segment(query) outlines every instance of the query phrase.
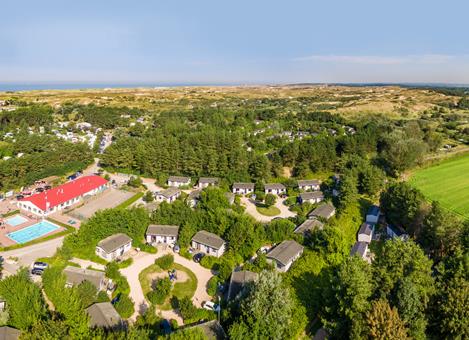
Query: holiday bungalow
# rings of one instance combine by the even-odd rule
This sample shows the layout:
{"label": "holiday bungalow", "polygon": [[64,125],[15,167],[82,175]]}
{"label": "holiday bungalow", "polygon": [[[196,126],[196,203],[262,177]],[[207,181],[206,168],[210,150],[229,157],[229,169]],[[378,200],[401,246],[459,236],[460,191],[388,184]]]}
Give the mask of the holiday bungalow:
{"label": "holiday bungalow", "polygon": [[294,233],[301,234],[305,235],[303,236],[307,236],[314,230],[321,230],[324,228],[324,224],[318,220],[314,218],[312,219],[307,219],[294,230]]}
{"label": "holiday bungalow", "polygon": [[170,203],[174,202],[181,194],[181,190],[177,188],[173,187],[171,187],[167,189],[160,192],[156,193],[156,200],[157,202],[161,202],[166,201],[164,202]]}
{"label": "holiday bungalow", "polygon": [[285,272],[289,270],[294,261],[298,259],[303,253],[304,247],[299,244],[295,241],[291,240],[285,240],[278,245],[266,255],[267,261],[271,262],[275,262],[277,270],[281,272]]}
{"label": "holiday bungalow", "polygon": [[209,186],[214,186],[218,184],[219,180],[218,178],[210,177],[200,177],[198,183],[198,188],[201,189],[205,188]]}
{"label": "holiday bungalow", "polygon": [[94,195],[106,189],[109,182],[99,176],[94,175],[90,176],[84,176],[59,186],[28,197],[23,198],[17,202],[18,208],[42,217],[47,216],[79,202],[85,197],[88,196]]}
{"label": "holiday bungalow", "polygon": [[334,216],[336,211],[334,206],[330,203],[326,203],[321,205],[308,214],[308,218],[321,218],[327,220]]}
{"label": "holiday bungalow", "polygon": [[368,223],[364,222],[366,223],[362,223],[357,236],[357,240],[360,242],[372,243],[371,242],[374,231],[374,225],[372,225]]}
{"label": "holiday bungalow", "polygon": [[83,281],[87,281],[94,285],[96,289],[100,291],[105,289],[107,285],[107,280],[104,272],[88,269],[83,269],[78,267],[66,266],[63,272],[66,278],[66,287],[71,287],[76,286],[83,282]]}
{"label": "holiday bungalow", "polygon": [[265,187],[265,194],[281,195],[286,193],[286,188],[283,184],[279,183],[274,183],[270,184],[265,184],[264,189]]}
{"label": "holiday bungalow", "polygon": [[234,183],[232,188],[232,192],[235,194],[246,195],[254,192],[255,184],[253,183]]}
{"label": "holiday bungalow", "polygon": [[310,190],[319,190],[320,188],[320,182],[317,180],[298,180],[298,188],[301,190],[307,191]]}
{"label": "holiday bungalow", "polygon": [[175,187],[188,186],[190,185],[191,180],[189,177],[177,176],[170,176],[167,181],[167,185],[171,187]]}
{"label": "holiday bungalow", "polygon": [[371,224],[375,224],[378,222],[380,214],[380,209],[378,206],[374,205],[368,209],[366,217],[366,222]]}
{"label": "holiday bungalow", "polygon": [[175,244],[178,238],[179,226],[175,225],[149,225],[146,232],[146,239],[147,243],[152,244]]}
{"label": "holiday bungalow", "polygon": [[363,242],[357,241],[352,248],[350,255],[351,256],[358,256],[360,257],[369,263],[371,263],[371,258],[369,254],[368,242]]}
{"label": "holiday bungalow", "polygon": [[300,193],[298,200],[300,204],[307,203],[315,204],[321,202],[323,199],[324,201],[324,193],[323,195],[322,191],[314,191],[312,192],[308,192]]}
{"label": "holiday bungalow", "polygon": [[127,235],[122,233],[118,233],[110,236],[100,241],[97,245],[95,251],[98,256],[108,261],[112,261],[120,257],[126,253],[131,249],[132,239]]}
{"label": "holiday bungalow", "polygon": [[90,326],[93,328],[97,327],[102,328],[108,330],[117,330],[122,329],[124,325],[122,320],[120,316],[114,307],[110,302],[102,302],[98,303],[95,303],[86,309],[86,313],[87,313],[90,319]]}
{"label": "holiday bungalow", "polygon": [[192,248],[193,248],[200,252],[217,257],[219,257],[224,254],[225,248],[225,241],[217,235],[203,230],[198,232],[193,236],[191,244]]}

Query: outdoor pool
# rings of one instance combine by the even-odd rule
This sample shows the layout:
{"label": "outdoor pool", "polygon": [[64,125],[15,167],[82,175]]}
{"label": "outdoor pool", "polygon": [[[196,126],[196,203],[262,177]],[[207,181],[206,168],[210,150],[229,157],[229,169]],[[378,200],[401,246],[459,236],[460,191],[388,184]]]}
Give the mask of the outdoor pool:
{"label": "outdoor pool", "polygon": [[5,220],[7,224],[12,225],[10,226],[15,226],[19,225],[28,221],[27,219],[20,215],[15,215],[15,216],[8,218]]}
{"label": "outdoor pool", "polygon": [[14,232],[7,234],[9,238],[17,243],[22,244],[31,241],[51,232],[55,230],[59,229],[59,226],[45,220],[42,221],[30,226]]}

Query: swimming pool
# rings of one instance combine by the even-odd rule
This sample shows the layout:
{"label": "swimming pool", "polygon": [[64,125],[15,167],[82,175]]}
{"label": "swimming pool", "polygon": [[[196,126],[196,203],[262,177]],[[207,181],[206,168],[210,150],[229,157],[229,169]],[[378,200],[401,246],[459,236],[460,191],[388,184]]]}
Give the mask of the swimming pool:
{"label": "swimming pool", "polygon": [[55,230],[59,229],[59,226],[45,220],[42,221],[30,226],[14,232],[7,234],[9,238],[17,243],[22,244],[31,241],[51,232]]}
{"label": "swimming pool", "polygon": [[16,226],[26,222],[28,221],[27,219],[20,215],[16,215],[12,217],[6,219],[6,223],[12,226]]}

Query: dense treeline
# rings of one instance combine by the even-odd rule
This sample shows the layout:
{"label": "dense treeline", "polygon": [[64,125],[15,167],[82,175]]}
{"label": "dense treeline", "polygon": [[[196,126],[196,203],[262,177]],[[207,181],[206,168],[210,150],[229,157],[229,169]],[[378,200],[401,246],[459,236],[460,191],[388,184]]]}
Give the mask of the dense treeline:
{"label": "dense treeline", "polygon": [[11,147],[13,154],[25,153],[22,157],[18,157],[12,158],[6,161],[0,161],[0,190],[5,190],[28,185],[39,179],[54,175],[60,176],[72,172],[81,170],[93,161],[93,155],[89,148],[83,144],[74,144],[46,135],[39,135],[19,134],[16,141]]}
{"label": "dense treeline", "polygon": [[19,107],[12,111],[0,111],[0,131],[4,131],[15,130],[19,127],[41,127],[39,126],[47,127],[52,125],[53,121],[53,110],[50,106],[46,105],[30,105]]}

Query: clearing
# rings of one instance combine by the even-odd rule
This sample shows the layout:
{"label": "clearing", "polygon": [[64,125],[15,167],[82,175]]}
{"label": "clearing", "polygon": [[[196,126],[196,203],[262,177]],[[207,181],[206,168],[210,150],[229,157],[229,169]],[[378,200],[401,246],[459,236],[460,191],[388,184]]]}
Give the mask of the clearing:
{"label": "clearing", "polygon": [[421,191],[429,199],[433,201],[439,201],[442,206],[465,218],[469,218],[469,154],[468,154],[445,160],[434,165],[416,171],[410,179],[410,183]]}

